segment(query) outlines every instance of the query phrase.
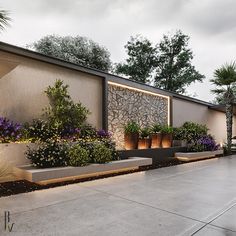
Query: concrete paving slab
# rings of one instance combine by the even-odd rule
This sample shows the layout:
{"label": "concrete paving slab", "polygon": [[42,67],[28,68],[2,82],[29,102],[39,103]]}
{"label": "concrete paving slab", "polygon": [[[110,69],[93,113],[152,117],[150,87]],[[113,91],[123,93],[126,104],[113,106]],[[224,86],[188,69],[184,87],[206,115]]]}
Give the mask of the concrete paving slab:
{"label": "concrete paving slab", "polygon": [[231,207],[233,208],[228,209],[228,210],[213,221],[211,222],[211,226],[212,225],[228,229],[236,232],[236,205],[235,205]]}
{"label": "concrete paving slab", "polygon": [[205,227],[199,231],[194,234],[194,236],[235,236],[236,234],[236,232],[233,232],[229,230],[216,227],[212,226],[207,226]]}
{"label": "concrete paving slab", "polygon": [[12,220],[15,224],[12,235],[101,235],[164,235],[180,235],[184,236],[193,235],[235,235],[236,203],[236,156],[231,158],[220,158],[193,163],[119,176],[44,190],[7,197],[0,198],[0,235],[10,235],[3,231],[3,214],[5,210],[11,211]]}

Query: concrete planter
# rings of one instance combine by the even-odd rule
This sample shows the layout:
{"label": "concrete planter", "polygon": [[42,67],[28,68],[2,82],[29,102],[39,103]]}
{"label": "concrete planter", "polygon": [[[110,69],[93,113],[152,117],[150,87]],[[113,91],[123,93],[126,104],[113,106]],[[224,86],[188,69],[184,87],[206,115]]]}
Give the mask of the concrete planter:
{"label": "concrete planter", "polygon": [[27,150],[27,146],[31,147],[32,148],[37,147],[37,144],[31,143],[4,143],[0,144],[0,160],[5,161],[13,166],[17,166],[16,167],[24,165],[28,165],[30,164],[30,160],[27,159],[25,153]]}
{"label": "concrete planter", "polygon": [[223,150],[217,150],[215,151],[196,152],[190,152],[184,153],[180,152],[176,152],[175,155],[176,158],[181,161],[191,161],[203,159],[210,158],[214,157],[218,155],[222,155],[223,154]]}
{"label": "concrete planter", "polygon": [[46,168],[35,168],[31,166],[27,166],[19,168],[16,172],[18,177],[22,179],[25,179],[29,181],[44,184],[52,182],[58,182],[78,178],[83,178],[101,175],[112,173],[128,171],[128,170],[137,169],[141,166],[146,166],[152,164],[152,158],[144,158],[134,157],[129,159],[114,161],[104,164],[91,164],[87,166],[81,167],[68,167]]}

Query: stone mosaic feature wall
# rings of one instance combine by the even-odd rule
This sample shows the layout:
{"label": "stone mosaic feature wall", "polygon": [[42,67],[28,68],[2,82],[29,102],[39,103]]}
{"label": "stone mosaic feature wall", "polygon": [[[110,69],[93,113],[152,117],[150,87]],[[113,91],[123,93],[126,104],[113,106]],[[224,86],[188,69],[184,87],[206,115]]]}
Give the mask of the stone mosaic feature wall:
{"label": "stone mosaic feature wall", "polygon": [[108,84],[108,129],[112,134],[115,141],[117,145],[117,149],[124,149],[124,126],[128,121],[133,120],[139,123],[140,127],[149,126],[155,123],[158,123],[163,125],[168,123],[168,98],[154,95],[139,91],[115,85]]}

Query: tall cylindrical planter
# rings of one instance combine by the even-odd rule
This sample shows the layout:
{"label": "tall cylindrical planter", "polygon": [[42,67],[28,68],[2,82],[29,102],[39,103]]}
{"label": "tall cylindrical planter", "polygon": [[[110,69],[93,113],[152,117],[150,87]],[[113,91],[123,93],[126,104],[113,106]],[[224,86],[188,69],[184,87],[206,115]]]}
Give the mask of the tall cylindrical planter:
{"label": "tall cylindrical planter", "polygon": [[162,134],[162,147],[164,148],[168,148],[172,146],[173,136],[173,134],[171,133],[167,133],[169,134]]}
{"label": "tall cylindrical planter", "polygon": [[161,147],[162,139],[162,135],[160,131],[159,133],[151,134],[151,148],[159,148]]}
{"label": "tall cylindrical planter", "polygon": [[137,149],[138,145],[138,141],[139,135],[138,133],[125,133],[124,137],[125,145],[125,149],[128,150]]}

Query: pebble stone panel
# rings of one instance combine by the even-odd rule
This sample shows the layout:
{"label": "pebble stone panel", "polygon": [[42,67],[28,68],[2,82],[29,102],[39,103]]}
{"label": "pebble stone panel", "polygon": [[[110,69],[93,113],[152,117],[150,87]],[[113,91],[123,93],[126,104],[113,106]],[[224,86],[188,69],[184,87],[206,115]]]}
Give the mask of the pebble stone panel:
{"label": "pebble stone panel", "polygon": [[164,97],[158,96],[153,95],[131,89],[109,84],[108,87],[108,129],[112,134],[112,136],[117,145],[117,149],[121,150],[124,149],[124,126],[128,121],[133,120],[137,122],[141,127],[149,126],[155,123],[158,123],[163,125],[168,123],[168,99]]}

